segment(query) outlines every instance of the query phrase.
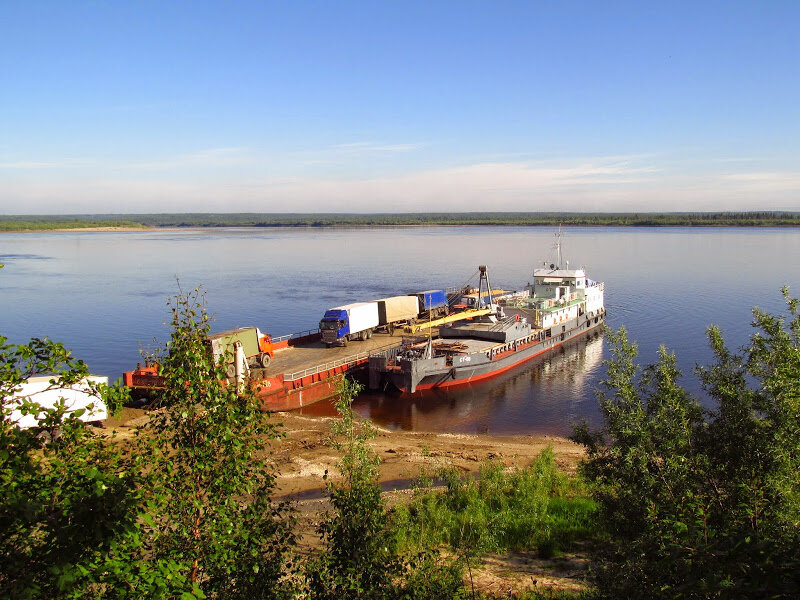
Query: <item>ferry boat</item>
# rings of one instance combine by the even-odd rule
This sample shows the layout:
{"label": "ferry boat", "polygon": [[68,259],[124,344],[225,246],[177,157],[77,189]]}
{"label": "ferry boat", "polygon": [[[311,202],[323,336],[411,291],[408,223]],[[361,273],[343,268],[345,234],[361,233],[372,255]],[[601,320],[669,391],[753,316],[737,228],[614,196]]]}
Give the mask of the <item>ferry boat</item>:
{"label": "ferry boat", "polygon": [[[526,286],[525,293],[510,297],[505,306],[492,303],[492,295],[485,266],[480,267],[481,276],[477,298],[480,303],[488,296],[490,314],[480,318],[439,327],[438,336],[404,342],[402,346],[372,355],[369,359],[369,388],[374,389],[387,389],[392,386],[404,393],[412,394],[421,390],[459,386],[487,379],[514,368],[534,358],[545,354],[574,339],[603,326],[605,320],[604,285],[588,278],[584,268],[570,269],[568,263],[561,267],[561,231],[556,234],[557,261],[533,270],[533,282]],[[487,296],[481,291],[484,283],[488,290]]]}

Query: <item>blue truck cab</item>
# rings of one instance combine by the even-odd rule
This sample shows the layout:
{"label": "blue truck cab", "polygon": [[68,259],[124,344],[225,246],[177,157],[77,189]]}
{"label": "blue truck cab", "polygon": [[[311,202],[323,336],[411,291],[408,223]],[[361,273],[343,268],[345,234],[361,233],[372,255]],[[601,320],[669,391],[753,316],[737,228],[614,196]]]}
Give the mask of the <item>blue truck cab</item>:
{"label": "blue truck cab", "polygon": [[336,344],[346,345],[349,340],[356,339],[365,340],[371,337],[373,332],[379,325],[378,303],[374,301],[357,303],[332,308],[326,311],[320,323],[320,333],[322,341],[329,346]]}
{"label": "blue truck cab", "polygon": [[322,340],[327,343],[332,343],[346,336],[350,333],[349,322],[347,310],[343,309],[330,309],[325,312],[320,322],[319,327]]}

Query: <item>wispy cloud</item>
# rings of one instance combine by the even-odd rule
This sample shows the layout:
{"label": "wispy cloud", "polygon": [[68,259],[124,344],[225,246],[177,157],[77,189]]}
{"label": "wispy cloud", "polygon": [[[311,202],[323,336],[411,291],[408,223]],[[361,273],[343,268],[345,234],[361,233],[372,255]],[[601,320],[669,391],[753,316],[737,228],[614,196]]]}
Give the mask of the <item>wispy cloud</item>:
{"label": "wispy cloud", "polygon": [[0,169],[22,171],[27,170],[58,169],[79,171],[88,169],[99,171],[166,173],[171,171],[198,170],[205,176],[217,169],[226,169],[237,167],[258,169],[268,165],[281,165],[285,168],[324,166],[338,166],[345,169],[341,159],[361,158],[370,155],[406,153],[422,148],[424,144],[405,143],[397,144],[378,144],[370,142],[355,142],[333,146],[323,149],[300,151],[257,150],[242,146],[203,148],[193,151],[144,160],[113,158],[51,158],[39,160],[7,159],[0,158]]}
{"label": "wispy cloud", "polygon": [[721,163],[746,163],[761,162],[764,160],[763,157],[726,157],[724,158],[720,158],[714,159],[714,162]]}
{"label": "wispy cloud", "polygon": [[800,173],[790,172],[746,172],[727,175],[722,178],[739,186],[746,186],[752,188],[757,188],[766,191],[795,191],[800,193]]}
{"label": "wispy cloud", "polygon": [[[313,175],[277,170],[275,175],[266,176],[261,168],[232,175],[223,173],[202,177],[175,171],[157,179],[139,177],[135,170],[114,172],[118,177],[90,177],[60,181],[53,177],[31,177],[6,183],[0,202],[0,212],[12,212],[24,204],[26,211],[90,212],[105,211],[131,212],[196,211],[310,212],[499,211],[563,211],[800,210],[800,172],[760,172],[709,174],[691,174],[662,167],[657,160],[644,157],[607,156],[572,160],[481,162],[453,167],[371,176],[349,170],[323,176],[324,169]],[[232,164],[256,160],[245,148],[217,148],[177,157],[170,164],[192,166],[212,165],[229,159]]]}
{"label": "wispy cloud", "polygon": [[332,146],[333,152],[360,153],[375,153],[379,152],[386,153],[394,153],[411,152],[424,147],[424,144],[416,143],[382,144],[371,142],[352,142]]}
{"label": "wispy cloud", "polygon": [[0,169],[17,170],[49,169],[78,170],[82,169],[103,170],[125,170],[134,171],[138,170],[163,171],[186,168],[206,168],[227,167],[235,165],[250,165],[256,163],[258,159],[245,148],[239,147],[222,147],[218,148],[203,149],[193,152],[164,157],[157,160],[143,160],[100,159],[88,157],[78,158],[60,158],[44,160],[0,160]]}
{"label": "wispy cloud", "polygon": [[0,160],[0,169],[17,170],[57,169],[70,169],[97,166],[99,163],[90,159],[65,158],[56,160],[18,160],[4,161]]}
{"label": "wispy cloud", "polygon": [[154,161],[133,161],[120,164],[117,168],[132,169],[165,170],[188,168],[210,168],[227,167],[239,165],[250,165],[255,163],[257,159],[246,147],[221,147],[217,148],[202,149],[194,152],[182,154]]}
{"label": "wispy cloud", "polygon": [[7,162],[0,162],[0,169],[46,169],[55,167],[56,163],[45,162],[41,161],[11,161]]}

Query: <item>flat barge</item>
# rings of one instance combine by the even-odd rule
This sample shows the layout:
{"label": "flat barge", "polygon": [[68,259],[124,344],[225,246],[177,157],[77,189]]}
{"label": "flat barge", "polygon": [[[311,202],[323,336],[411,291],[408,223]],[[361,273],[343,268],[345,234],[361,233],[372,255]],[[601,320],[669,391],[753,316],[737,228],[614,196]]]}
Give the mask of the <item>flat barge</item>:
{"label": "flat barge", "polygon": [[[250,383],[261,399],[263,409],[270,411],[284,411],[297,409],[335,395],[339,376],[346,373],[359,374],[365,370],[371,354],[399,347],[402,342],[401,338],[378,332],[370,339],[345,346],[329,348],[321,341],[319,332],[315,330],[273,338],[274,356],[267,368],[255,368],[250,371]],[[163,380],[155,366],[138,366],[135,370],[123,373],[123,382],[130,388],[134,397],[148,397],[153,391],[163,387]]]}

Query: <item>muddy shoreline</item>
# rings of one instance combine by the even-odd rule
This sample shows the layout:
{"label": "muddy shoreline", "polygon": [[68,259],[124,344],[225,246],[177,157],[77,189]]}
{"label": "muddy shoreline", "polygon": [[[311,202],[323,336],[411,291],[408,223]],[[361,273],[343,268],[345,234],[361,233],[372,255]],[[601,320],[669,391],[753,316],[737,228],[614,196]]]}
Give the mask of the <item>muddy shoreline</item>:
{"label": "muddy shoreline", "polygon": [[[422,472],[431,473],[440,467],[452,466],[466,473],[476,472],[485,460],[499,460],[508,467],[525,467],[548,446],[553,448],[558,466],[568,472],[574,471],[584,454],[582,447],[565,438],[545,435],[493,436],[482,434],[456,434],[398,431],[376,427],[377,436],[368,443],[380,458],[380,482],[402,481],[415,478]],[[334,474],[338,455],[329,445],[331,417],[305,417],[291,412],[273,414],[274,421],[281,424],[286,437],[273,444],[273,458],[278,468],[277,491],[279,495],[294,494],[324,487],[323,476],[326,470]]]}
{"label": "muddy shoreline", "polygon": [[[430,474],[440,467],[452,466],[466,473],[475,473],[486,460],[498,460],[508,467],[525,467],[546,448],[552,447],[559,467],[568,472],[573,472],[584,455],[583,447],[563,437],[544,435],[495,436],[484,434],[460,434],[401,431],[375,427],[376,435],[368,444],[381,459],[379,471],[381,483],[414,479],[422,472]],[[338,456],[330,444],[332,417],[307,416],[292,412],[272,413],[271,421],[279,426],[283,436],[267,444],[278,473],[276,484],[276,496],[287,496],[325,488],[324,472],[335,473]],[[126,408],[117,416],[105,421],[106,430],[114,430],[120,440],[133,437],[138,429],[148,420],[147,413],[144,409]]]}

